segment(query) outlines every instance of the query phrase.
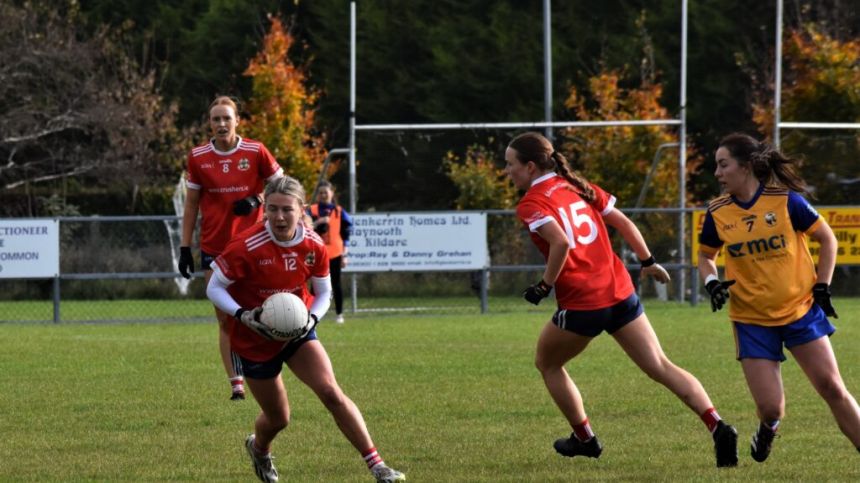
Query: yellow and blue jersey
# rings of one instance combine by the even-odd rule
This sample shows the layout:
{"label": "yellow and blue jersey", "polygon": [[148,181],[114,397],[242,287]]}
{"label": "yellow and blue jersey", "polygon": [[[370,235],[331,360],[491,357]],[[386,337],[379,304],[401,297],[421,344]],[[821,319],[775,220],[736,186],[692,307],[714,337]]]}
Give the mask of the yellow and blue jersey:
{"label": "yellow and blue jersey", "polygon": [[735,321],[765,326],[781,326],[794,322],[807,313],[813,303],[812,288],[816,280],[816,272],[807,244],[807,235],[815,231],[824,221],[812,206],[798,193],[783,188],[761,185],[750,203],[743,203],[727,194],[714,199],[709,205],[700,237],[701,253],[716,254],[721,247],[725,249],[726,261],[725,278],[738,281],[730,288],[729,317]]}

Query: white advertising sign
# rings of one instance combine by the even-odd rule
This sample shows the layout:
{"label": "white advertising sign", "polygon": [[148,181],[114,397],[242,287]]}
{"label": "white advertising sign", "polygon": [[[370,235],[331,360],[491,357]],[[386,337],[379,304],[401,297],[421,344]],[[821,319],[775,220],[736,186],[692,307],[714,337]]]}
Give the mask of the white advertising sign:
{"label": "white advertising sign", "polygon": [[57,276],[59,272],[59,222],[54,219],[0,219],[0,278],[52,278]]}
{"label": "white advertising sign", "polygon": [[353,231],[348,244],[348,264],[344,272],[423,271],[474,270],[485,268],[488,264],[487,231],[487,218],[485,213],[435,212],[431,213],[403,213],[357,214],[353,216]]}

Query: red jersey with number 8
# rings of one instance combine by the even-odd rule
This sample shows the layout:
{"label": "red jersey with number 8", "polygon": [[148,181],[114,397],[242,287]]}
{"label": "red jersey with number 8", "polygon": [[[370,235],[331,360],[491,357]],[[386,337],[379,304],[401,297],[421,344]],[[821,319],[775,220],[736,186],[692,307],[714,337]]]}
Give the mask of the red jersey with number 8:
{"label": "red jersey with number 8", "polygon": [[240,138],[235,149],[225,152],[217,150],[211,142],[193,149],[189,154],[187,164],[187,188],[201,191],[199,208],[202,216],[200,235],[200,246],[202,251],[215,255],[220,254],[233,235],[251,226],[262,218],[262,206],[245,216],[237,216],[233,214],[233,202],[263,192],[264,183],[283,174],[281,167],[262,143],[248,139]]}
{"label": "red jersey with number 8", "polygon": [[591,185],[595,192],[595,199],[590,203],[586,202],[566,179],[557,175],[537,179],[518,204],[516,214],[528,230],[533,242],[546,259],[549,253],[549,244],[536,232],[542,225],[555,221],[565,233],[568,240],[569,248],[562,270],[554,286],[559,308],[577,310],[596,310],[612,306],[628,298],[634,291],[633,283],[623,263],[614,252],[602,217],[614,208],[615,198],[595,185]]}

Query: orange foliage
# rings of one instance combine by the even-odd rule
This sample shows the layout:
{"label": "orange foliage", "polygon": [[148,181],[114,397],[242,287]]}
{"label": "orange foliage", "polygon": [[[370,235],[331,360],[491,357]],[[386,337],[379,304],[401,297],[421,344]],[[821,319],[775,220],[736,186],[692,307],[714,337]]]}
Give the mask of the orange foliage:
{"label": "orange foliage", "polygon": [[[810,122],[860,122],[860,44],[860,39],[841,41],[819,31],[815,25],[809,24],[800,29],[789,31],[785,40],[783,53],[784,71],[781,95],[781,118],[785,121]],[[759,88],[759,101],[753,104],[753,119],[761,131],[771,137],[773,129],[773,105],[771,91]]]}
{"label": "orange foliage", "polygon": [[300,180],[308,192],[312,190],[317,180],[327,153],[324,146],[325,138],[315,127],[315,107],[319,93],[306,85],[307,75],[305,67],[295,65],[288,56],[295,40],[279,19],[271,17],[271,29],[264,39],[261,51],[252,59],[244,73],[253,79],[252,96],[248,104],[250,116],[244,130],[251,137],[264,143],[283,167],[287,174]]}
{"label": "orange foliage", "polygon": [[[678,142],[673,126],[625,126],[609,128],[567,128],[562,131],[563,139],[560,150],[585,177],[615,195],[623,206],[634,206],[657,149],[661,144]],[[605,71],[589,79],[588,95],[584,95],[572,86],[564,105],[573,112],[576,118],[583,120],[621,120],[668,119],[673,116],[659,103],[663,88],[658,83],[647,83],[638,88],[625,89],[619,86],[619,73],[612,71]],[[651,182],[644,206],[655,207],[678,206],[678,183],[677,148],[664,150]],[[687,173],[692,173],[702,161],[688,149]]]}

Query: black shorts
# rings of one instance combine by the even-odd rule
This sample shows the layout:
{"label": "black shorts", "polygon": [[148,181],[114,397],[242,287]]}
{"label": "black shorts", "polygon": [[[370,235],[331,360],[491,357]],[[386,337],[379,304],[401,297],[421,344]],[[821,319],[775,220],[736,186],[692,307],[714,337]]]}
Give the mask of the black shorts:
{"label": "black shorts", "polygon": [[207,270],[212,270],[211,265],[217,257],[217,254],[213,255],[208,253],[201,250],[200,253],[201,267],[204,271]]}
{"label": "black shorts", "polygon": [[587,337],[595,337],[605,330],[608,334],[612,334],[641,315],[645,311],[638,297],[635,293],[626,299],[612,306],[595,310],[580,310],[560,309],[554,313],[552,320],[553,324],[562,329]]}
{"label": "black shorts", "polygon": [[245,378],[254,379],[268,379],[273,378],[279,375],[282,369],[283,364],[289,360],[304,343],[313,340],[317,340],[317,336],[314,328],[307,336],[300,339],[289,342],[276,356],[267,361],[260,362],[250,360],[240,356],[244,375]]}

